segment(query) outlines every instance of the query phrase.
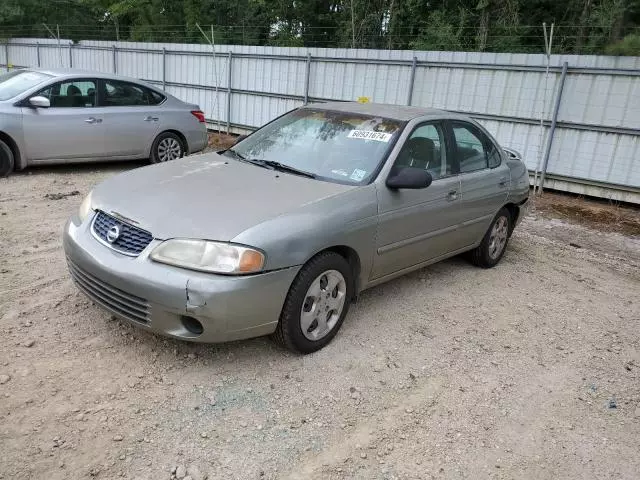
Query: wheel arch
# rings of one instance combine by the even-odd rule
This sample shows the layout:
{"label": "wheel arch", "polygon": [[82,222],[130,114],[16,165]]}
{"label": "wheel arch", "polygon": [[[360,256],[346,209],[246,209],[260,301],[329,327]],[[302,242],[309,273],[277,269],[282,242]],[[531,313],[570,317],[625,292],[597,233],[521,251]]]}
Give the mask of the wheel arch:
{"label": "wheel arch", "polygon": [[14,157],[14,170],[21,170],[27,165],[23,164],[23,159],[19,148],[17,143],[10,135],[5,132],[0,130],[0,140],[7,144],[11,151]]}
{"label": "wheel arch", "polygon": [[352,270],[354,282],[354,299],[359,293],[362,282],[360,277],[362,270],[361,260],[359,255],[355,249],[346,245],[335,245],[323,249],[315,253],[308,261],[318,255],[325,252],[333,252],[343,257],[349,264]]}
{"label": "wheel arch", "polygon": [[511,235],[514,229],[519,217],[520,213],[520,207],[514,203],[510,202],[503,206],[509,211],[511,218],[510,227],[509,231],[509,235]]}

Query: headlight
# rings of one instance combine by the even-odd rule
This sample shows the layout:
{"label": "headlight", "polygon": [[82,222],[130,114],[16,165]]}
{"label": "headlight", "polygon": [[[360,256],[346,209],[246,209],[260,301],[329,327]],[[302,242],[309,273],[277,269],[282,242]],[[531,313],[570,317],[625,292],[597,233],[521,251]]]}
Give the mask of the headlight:
{"label": "headlight", "polygon": [[79,208],[78,215],[82,223],[89,216],[92,211],[92,192],[90,192],[84,199],[81,204]]}
{"label": "headlight", "polygon": [[231,274],[242,274],[259,272],[263,267],[265,258],[263,253],[257,250],[243,246],[211,241],[191,239],[171,239],[162,243],[153,250],[150,256],[154,261],[189,269],[214,273]]}

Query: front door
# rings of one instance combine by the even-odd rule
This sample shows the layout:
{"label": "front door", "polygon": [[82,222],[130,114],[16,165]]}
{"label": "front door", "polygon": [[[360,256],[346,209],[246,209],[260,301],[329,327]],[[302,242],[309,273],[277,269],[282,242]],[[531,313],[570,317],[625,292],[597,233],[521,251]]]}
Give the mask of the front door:
{"label": "front door", "polygon": [[498,148],[490,138],[478,127],[468,122],[456,121],[451,123],[452,144],[454,148],[456,159],[460,169],[461,191],[461,212],[462,216],[459,231],[459,235],[465,247],[480,242],[496,214],[505,204],[507,200],[510,178],[510,172],[508,166],[502,161],[502,157]]}
{"label": "front door", "polygon": [[410,166],[428,169],[434,179],[428,188],[416,190],[392,190],[383,186],[379,187],[378,195],[379,209],[379,223],[376,241],[377,254],[375,255],[372,276],[373,280],[443,256],[459,247],[456,231],[460,218],[460,180],[451,154],[447,146],[445,131],[441,122],[429,122],[416,127],[405,143],[395,162],[394,167]]}
{"label": "front door", "polygon": [[117,80],[105,79],[100,81],[101,85],[100,96],[101,111],[104,122],[104,126],[107,137],[107,148],[109,156],[118,157],[130,157],[141,156],[152,143],[159,129],[162,122],[163,109],[156,105],[164,99],[160,95],[145,87],[134,83]]}
{"label": "front door", "polygon": [[36,161],[54,159],[70,160],[104,155],[104,127],[101,116],[101,109],[96,106],[96,81],[92,79],[74,79],[55,83],[32,96],[43,96],[50,100],[50,108],[42,108],[22,107],[24,137],[26,148],[26,156],[29,161]]}

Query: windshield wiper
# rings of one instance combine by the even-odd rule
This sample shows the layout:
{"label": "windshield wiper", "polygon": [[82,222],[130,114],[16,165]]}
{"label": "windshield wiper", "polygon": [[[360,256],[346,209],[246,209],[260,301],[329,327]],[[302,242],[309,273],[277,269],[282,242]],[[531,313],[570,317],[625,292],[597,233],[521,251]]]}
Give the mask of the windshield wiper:
{"label": "windshield wiper", "polygon": [[224,154],[229,153],[241,160],[246,160],[246,157],[236,151],[231,149],[227,149],[222,152]]}
{"label": "windshield wiper", "polygon": [[316,175],[310,172],[304,171],[276,161],[252,158],[248,158],[234,150],[228,149],[223,153],[230,153],[242,161],[273,170],[283,171],[286,172],[309,178],[316,178]]}
{"label": "windshield wiper", "polygon": [[276,170],[282,171],[306,177],[315,179],[316,175],[310,172],[302,170],[296,168],[276,161],[268,160],[250,159],[253,161],[258,162],[264,165],[272,168]]}

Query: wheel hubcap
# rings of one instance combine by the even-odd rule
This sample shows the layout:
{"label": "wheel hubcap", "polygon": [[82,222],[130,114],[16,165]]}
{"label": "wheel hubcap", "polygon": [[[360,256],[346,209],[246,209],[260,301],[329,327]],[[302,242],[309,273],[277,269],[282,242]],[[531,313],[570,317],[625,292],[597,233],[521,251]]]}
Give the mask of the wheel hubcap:
{"label": "wheel hubcap", "polygon": [[492,259],[495,259],[499,257],[503,251],[507,242],[508,236],[508,220],[505,216],[501,216],[496,221],[491,231],[489,241],[489,254]]}
{"label": "wheel hubcap", "polygon": [[346,282],[344,277],[339,271],[329,270],[318,276],[311,284],[305,296],[302,307],[300,317],[301,330],[307,339],[316,341],[326,336],[336,325],[343,311],[346,297]]}
{"label": "wheel hubcap", "polygon": [[174,160],[180,158],[182,154],[182,148],[180,144],[176,139],[172,138],[165,138],[159,142],[157,150],[159,160],[162,162]]}

